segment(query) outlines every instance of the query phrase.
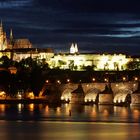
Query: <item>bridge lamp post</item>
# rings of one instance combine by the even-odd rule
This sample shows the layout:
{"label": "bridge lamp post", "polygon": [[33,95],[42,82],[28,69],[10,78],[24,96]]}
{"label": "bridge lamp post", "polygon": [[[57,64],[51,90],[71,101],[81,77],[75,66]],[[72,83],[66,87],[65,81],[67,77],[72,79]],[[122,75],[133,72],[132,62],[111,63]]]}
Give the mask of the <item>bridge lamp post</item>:
{"label": "bridge lamp post", "polygon": [[104,78],[105,83],[106,82],[109,82],[109,79],[108,78]]}
{"label": "bridge lamp post", "polygon": [[61,84],[61,81],[59,80],[57,80],[57,84]]}
{"label": "bridge lamp post", "polygon": [[67,79],[67,83],[70,83],[70,79]]}
{"label": "bridge lamp post", "polygon": [[134,77],[134,81],[138,81],[138,77]]}
{"label": "bridge lamp post", "polygon": [[95,82],[97,80],[94,78],[92,78],[92,81]]}
{"label": "bridge lamp post", "polygon": [[124,77],[126,76],[122,77],[123,82],[126,81],[126,77]]}

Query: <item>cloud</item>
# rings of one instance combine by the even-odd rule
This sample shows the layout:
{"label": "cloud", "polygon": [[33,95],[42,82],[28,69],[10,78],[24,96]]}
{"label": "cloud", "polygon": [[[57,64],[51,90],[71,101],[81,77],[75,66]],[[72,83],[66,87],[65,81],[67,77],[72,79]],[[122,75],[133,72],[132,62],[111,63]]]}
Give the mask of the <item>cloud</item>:
{"label": "cloud", "polygon": [[32,5],[33,1],[34,0],[6,0],[4,1],[0,1],[0,9],[7,9],[11,8],[20,7]]}

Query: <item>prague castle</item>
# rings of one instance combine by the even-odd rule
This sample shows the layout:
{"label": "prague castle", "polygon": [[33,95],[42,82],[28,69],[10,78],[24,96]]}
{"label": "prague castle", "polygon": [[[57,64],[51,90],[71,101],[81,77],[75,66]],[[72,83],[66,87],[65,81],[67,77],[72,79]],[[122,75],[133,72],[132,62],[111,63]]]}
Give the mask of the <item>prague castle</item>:
{"label": "prague castle", "polygon": [[[86,66],[94,67],[94,70],[112,70],[116,71],[117,70],[121,71],[126,69],[126,67],[127,63],[133,61],[134,59],[130,56],[128,56],[124,54],[99,54],[83,53],[79,53],[78,47],[77,43],[73,43],[70,47],[70,51],[67,53],[55,54],[51,48],[43,48],[45,49],[38,48],[34,48],[32,44],[29,40],[30,39],[14,39],[12,29],[10,32],[9,39],[6,35],[6,32],[4,32],[2,23],[1,22],[0,29],[0,57],[4,56],[5,55],[9,58],[15,61],[20,61],[29,57],[41,61],[42,59],[45,60],[48,64],[50,68],[57,68],[64,69],[79,70],[77,71],[84,70]],[[134,60],[139,61],[139,57]]]}

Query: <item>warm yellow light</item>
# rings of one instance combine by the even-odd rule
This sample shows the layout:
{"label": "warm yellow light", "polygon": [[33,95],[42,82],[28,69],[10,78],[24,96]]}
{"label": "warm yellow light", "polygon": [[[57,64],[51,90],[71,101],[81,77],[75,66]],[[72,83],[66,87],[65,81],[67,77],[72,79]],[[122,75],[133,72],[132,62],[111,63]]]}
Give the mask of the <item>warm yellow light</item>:
{"label": "warm yellow light", "polygon": [[33,92],[29,92],[28,94],[28,98],[33,99],[34,99],[34,93]]}
{"label": "warm yellow light", "polygon": [[61,81],[59,80],[56,81],[58,82],[56,83],[61,84]]}
{"label": "warm yellow light", "polygon": [[0,94],[0,98],[5,98],[6,97],[6,93],[3,91],[1,91]]}
{"label": "warm yellow light", "polygon": [[29,104],[29,109],[30,111],[34,111],[34,104]]}
{"label": "warm yellow light", "polygon": [[103,79],[105,80],[103,81],[108,82],[108,79],[106,78]]}
{"label": "warm yellow light", "polygon": [[122,81],[126,81],[126,77],[121,78],[124,80]]}
{"label": "warm yellow light", "polygon": [[70,79],[67,79],[68,84],[70,81]]}
{"label": "warm yellow light", "polygon": [[7,69],[9,69],[11,74],[16,74],[17,72],[17,68],[15,67],[10,67]]}
{"label": "warm yellow light", "polygon": [[19,93],[17,96],[18,99],[21,99],[22,97],[23,96]]}
{"label": "warm yellow light", "polygon": [[64,100],[68,101],[70,99],[67,98]]}
{"label": "warm yellow light", "polygon": [[22,104],[18,104],[18,111],[21,112],[22,108]]}
{"label": "warm yellow light", "polygon": [[138,81],[138,77],[135,77],[134,80],[137,81]]}
{"label": "warm yellow light", "polygon": [[45,108],[46,115],[47,114],[49,114],[49,109],[48,104]]}
{"label": "warm yellow light", "polygon": [[46,83],[49,83],[49,80],[46,80]]}
{"label": "warm yellow light", "polygon": [[118,103],[122,102],[120,101],[122,100],[118,100]]}
{"label": "warm yellow light", "polygon": [[114,103],[116,103],[116,100],[114,100]]}
{"label": "warm yellow light", "polygon": [[6,105],[4,104],[0,104],[0,111],[3,112],[5,111]]}
{"label": "warm yellow light", "polygon": [[91,102],[91,98],[87,99],[90,101],[88,102]]}
{"label": "warm yellow light", "polygon": [[94,82],[97,80],[94,78],[91,80]]}
{"label": "warm yellow light", "polygon": [[137,84],[133,84],[134,88],[136,85]]}

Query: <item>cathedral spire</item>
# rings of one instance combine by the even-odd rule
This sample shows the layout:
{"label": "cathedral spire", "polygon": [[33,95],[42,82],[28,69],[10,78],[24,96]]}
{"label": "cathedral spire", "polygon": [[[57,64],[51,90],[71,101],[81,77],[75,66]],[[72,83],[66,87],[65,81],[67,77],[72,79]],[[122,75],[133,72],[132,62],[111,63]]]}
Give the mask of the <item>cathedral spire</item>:
{"label": "cathedral spire", "polygon": [[1,19],[1,23],[0,26],[3,27],[3,24]]}
{"label": "cathedral spire", "polygon": [[70,54],[74,54],[75,53],[75,49],[74,44],[73,42],[70,48]]}
{"label": "cathedral spire", "polygon": [[78,46],[76,42],[75,45],[75,53],[78,53]]}
{"label": "cathedral spire", "polygon": [[3,26],[2,21],[1,19],[0,28],[0,35],[4,34],[3,33]]}
{"label": "cathedral spire", "polygon": [[14,30],[10,29],[10,40],[13,40],[13,31]]}

